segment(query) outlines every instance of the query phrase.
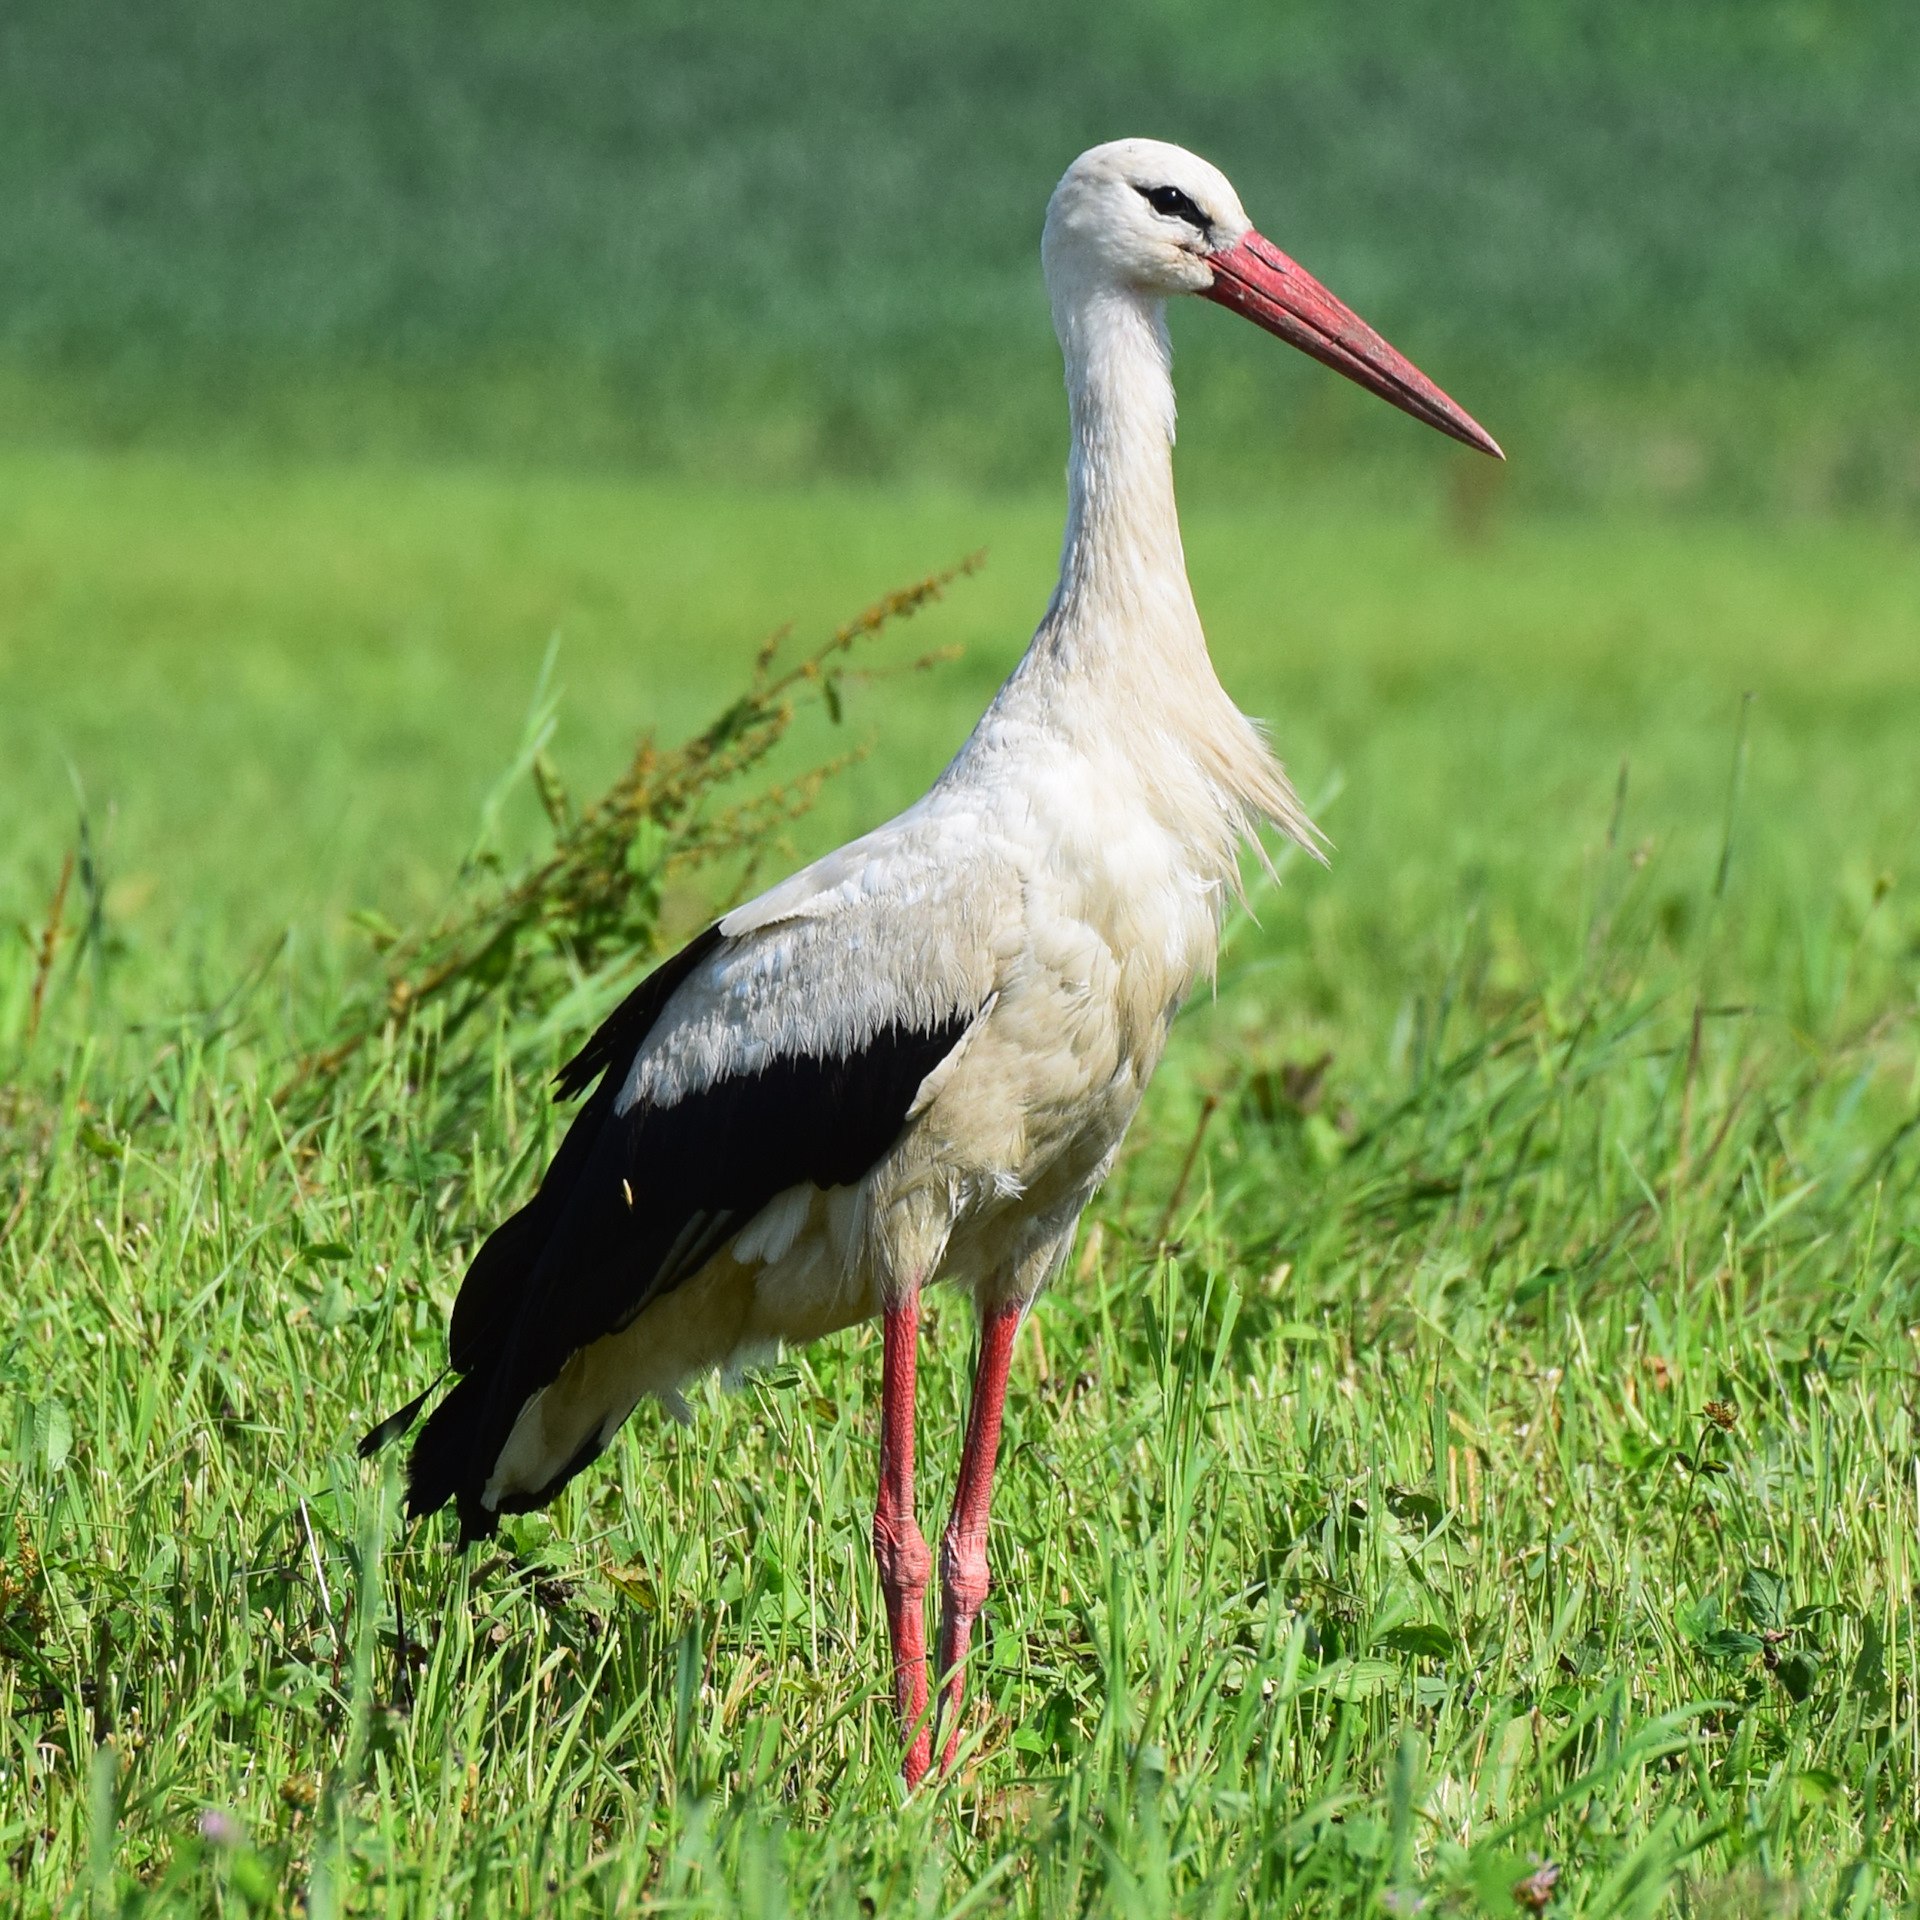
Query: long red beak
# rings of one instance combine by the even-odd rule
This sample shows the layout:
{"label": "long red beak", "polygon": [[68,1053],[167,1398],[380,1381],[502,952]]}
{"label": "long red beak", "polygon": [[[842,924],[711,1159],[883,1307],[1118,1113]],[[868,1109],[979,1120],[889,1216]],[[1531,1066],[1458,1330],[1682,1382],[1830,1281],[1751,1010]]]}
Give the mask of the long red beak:
{"label": "long red beak", "polygon": [[1238,243],[1209,256],[1215,279],[1204,295],[1242,315],[1399,408],[1461,442],[1503,460],[1499,444],[1461,408],[1305,270],[1257,232],[1249,231]]}

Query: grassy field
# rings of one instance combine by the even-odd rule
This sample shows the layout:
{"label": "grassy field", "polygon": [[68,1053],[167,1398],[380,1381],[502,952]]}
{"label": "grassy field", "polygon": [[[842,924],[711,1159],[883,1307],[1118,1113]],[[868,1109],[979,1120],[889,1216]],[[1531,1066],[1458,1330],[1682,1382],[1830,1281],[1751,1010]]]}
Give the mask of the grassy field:
{"label": "grassy field", "polygon": [[[1387,515],[1357,491],[1199,498],[1188,514],[1193,573],[1228,685],[1276,734],[1339,848],[1330,873],[1294,868],[1233,929],[1217,992],[1190,1010],[1121,1167],[1019,1352],[971,1749],[956,1781],[902,1804],[867,1541],[878,1365],[869,1333],[789,1358],[678,1429],[649,1417],[564,1502],[469,1561],[396,1526],[393,1485],[350,1442],[437,1365],[446,1305],[476,1235],[523,1191],[558,1122],[506,1023],[468,1030],[477,1105],[393,1046],[362,1058],[317,1109],[275,1107],[271,1092],[372,963],[355,907],[410,924],[442,905],[558,635],[558,763],[591,792],[646,725],[675,737],[725,703],[769,628],[821,632],[878,591],[983,546],[987,565],[874,657],[963,645],[958,662],[853,690],[841,732],[816,716],[781,764],[871,743],[795,834],[794,858],[911,797],[959,739],[1044,601],[1058,526],[1051,497],[835,488],[760,493],[564,474],[15,449],[0,457],[0,819],[0,1206],[0,1858],[21,1912],[574,1913],[1513,1913],[1537,1890],[1552,1914],[1897,1913],[1920,1894],[1920,1434],[1913,1411],[1920,1296],[1920,947],[1913,742],[1920,737],[1920,555],[1871,526],[1513,516],[1449,493],[1437,458]],[[965,1314],[941,1302],[923,1387],[924,1521],[942,1511],[967,1369]],[[42,970],[50,898],[84,819],[87,857]],[[536,844],[538,808],[514,794],[504,844]]]}

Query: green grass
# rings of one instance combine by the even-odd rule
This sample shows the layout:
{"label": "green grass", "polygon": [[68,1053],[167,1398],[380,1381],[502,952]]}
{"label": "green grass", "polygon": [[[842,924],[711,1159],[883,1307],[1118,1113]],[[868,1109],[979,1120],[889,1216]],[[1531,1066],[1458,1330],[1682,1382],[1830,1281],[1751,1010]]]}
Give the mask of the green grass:
{"label": "green grass", "polygon": [[[367,958],[349,909],[413,918],[439,903],[558,631],[562,763],[589,790],[645,724],[678,733],[724,701],[768,628],[824,629],[882,588],[984,544],[988,566],[889,649],[964,643],[958,664],[856,693],[845,725],[875,747],[805,825],[795,855],[899,804],[928,780],[1019,647],[1049,584],[1057,502],[926,489],[749,493],[556,474],[10,452],[0,465],[0,910],[24,928],[0,959],[0,1864],[21,1912],[719,1912],[1516,1912],[1511,1885],[1550,1858],[1554,1914],[1901,1912],[1920,1892],[1915,1331],[1920,1316],[1920,944],[1911,745],[1920,735],[1920,558],[1872,527],[1474,516],[1430,467],[1387,516],[1363,496],[1198,499],[1187,527],[1196,584],[1229,686],[1275,730],[1340,849],[1235,923],[1218,990],[1188,1013],[1127,1154],[1018,1356],[969,1759],[952,1785],[901,1804],[869,1555],[878,1349],[866,1332],[787,1359],[678,1429],[647,1416],[577,1491],[469,1561],[396,1528],[392,1479],[354,1461],[351,1439],[437,1365],[446,1305],[477,1234],[524,1190],[558,1122],[499,1030],[471,1042],[499,1069],[476,1124],[391,1052],[360,1064],[310,1123],[266,1095]],[[923,1378],[924,1524],[950,1482],[969,1346],[964,1311],[941,1301]],[[34,1030],[35,937],[76,823],[81,795],[93,863]],[[424,1650],[407,1694],[395,1686],[395,1594]]]}

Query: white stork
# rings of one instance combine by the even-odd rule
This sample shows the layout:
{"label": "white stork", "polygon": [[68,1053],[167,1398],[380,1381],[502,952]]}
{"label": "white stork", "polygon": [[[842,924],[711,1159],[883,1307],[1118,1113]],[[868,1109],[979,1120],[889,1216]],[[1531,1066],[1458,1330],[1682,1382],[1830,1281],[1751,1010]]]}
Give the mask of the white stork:
{"label": "white stork", "polygon": [[[456,1503],[463,1543],[492,1534],[500,1515],[542,1506],[606,1448],[643,1395],[679,1413],[689,1380],[878,1316],[884,1327],[875,1547],[887,1615],[908,1784],[954,1756],[969,1635],[986,1596],[988,1507],[1015,1334],[1115,1157],[1185,995],[1212,963],[1241,845],[1267,823],[1314,852],[1319,838],[1257,726],[1237,710],[1214,675],[1185,570],[1170,467],[1175,411],[1164,309],[1169,295],[1196,294],[1234,310],[1441,431],[1497,457],[1497,445],[1471,418],[1250,224],[1229,181],[1194,154],[1150,140],[1095,147],[1074,162],[1051,197],[1042,252],[1071,404],[1069,500],[1059,585],[1029,647],[963,748],[921,801],[725,916],[637,987],[558,1077],[562,1097],[591,1090],[532,1199],[481,1246],[454,1305],[448,1344],[455,1383],[429,1417],[410,1455],[410,1512]],[[972,1402],[940,1564],[939,1701],[930,1715],[924,1603],[932,1562],[913,1512],[916,1342],[921,1291],[943,1278],[971,1292],[981,1325]],[[408,1425],[426,1395],[368,1436],[368,1450]]]}

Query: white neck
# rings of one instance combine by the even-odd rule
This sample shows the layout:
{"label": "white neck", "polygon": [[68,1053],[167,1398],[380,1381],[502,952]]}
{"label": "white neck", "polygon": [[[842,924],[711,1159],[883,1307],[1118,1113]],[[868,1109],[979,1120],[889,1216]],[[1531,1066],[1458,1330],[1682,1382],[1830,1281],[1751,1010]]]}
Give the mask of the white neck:
{"label": "white neck", "polygon": [[1173,487],[1172,461],[1175,409],[1163,302],[1112,288],[1057,300],[1054,316],[1065,360],[1071,424],[1068,510],[1059,585],[1044,631],[1063,654],[1100,655],[1123,643],[1136,647],[1147,635],[1201,665],[1205,647],[1187,579]]}
{"label": "white neck", "polygon": [[1066,362],[1072,433],[1068,513],[1058,588],[1031,646],[954,765],[956,773],[1026,737],[1010,720],[1071,736],[1099,762],[1115,747],[1125,764],[1124,782],[1219,879],[1232,878],[1235,843],[1264,818],[1314,851],[1317,837],[1259,731],[1238,712],[1215,677],[1185,569],[1172,477],[1174,402],[1163,303],[1115,288],[1055,290],[1055,320]]}

